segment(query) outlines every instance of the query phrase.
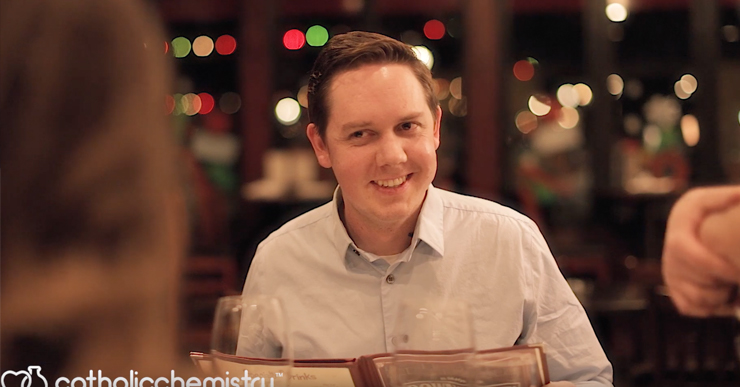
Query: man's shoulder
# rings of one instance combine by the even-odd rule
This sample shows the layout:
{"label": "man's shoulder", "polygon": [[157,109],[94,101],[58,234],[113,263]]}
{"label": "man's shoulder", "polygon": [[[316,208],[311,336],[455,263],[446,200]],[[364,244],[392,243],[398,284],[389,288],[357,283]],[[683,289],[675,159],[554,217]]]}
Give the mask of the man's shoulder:
{"label": "man's shoulder", "polygon": [[331,201],[296,217],[290,220],[269,235],[260,244],[261,248],[269,245],[276,241],[286,238],[311,238],[315,233],[316,227],[321,227],[323,223],[331,220],[333,206]]}
{"label": "man's shoulder", "polygon": [[499,203],[487,199],[439,189],[438,191],[442,200],[445,210],[464,211],[499,217],[506,217],[518,221],[528,223],[532,222],[530,218],[511,208]]}

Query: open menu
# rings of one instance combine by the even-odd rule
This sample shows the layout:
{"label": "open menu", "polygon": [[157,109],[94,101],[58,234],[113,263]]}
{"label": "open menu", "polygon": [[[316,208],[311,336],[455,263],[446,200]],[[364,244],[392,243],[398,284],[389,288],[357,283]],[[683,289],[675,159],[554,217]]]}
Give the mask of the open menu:
{"label": "open menu", "polygon": [[[394,355],[387,353],[362,356],[355,359],[296,359],[291,373],[291,387],[393,387],[399,384],[405,386],[442,385],[446,387],[468,386],[503,387],[540,387],[550,382],[543,344],[534,344],[479,351],[473,355],[450,352],[412,352]],[[209,355],[198,353],[191,353],[191,358],[198,368],[208,375],[228,371],[232,375],[243,374],[244,370],[249,370],[250,375],[267,374],[283,371],[284,363],[279,360],[251,358],[216,353]],[[476,384],[469,380],[471,374],[476,375]]]}

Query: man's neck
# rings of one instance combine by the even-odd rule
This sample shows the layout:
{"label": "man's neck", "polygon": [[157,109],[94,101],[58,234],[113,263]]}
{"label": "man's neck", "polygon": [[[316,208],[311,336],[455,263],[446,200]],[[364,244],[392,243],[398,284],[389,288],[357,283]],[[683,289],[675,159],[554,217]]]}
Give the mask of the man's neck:
{"label": "man's neck", "polygon": [[392,223],[379,223],[370,221],[363,219],[356,219],[350,214],[348,217],[343,207],[341,218],[349,235],[358,247],[363,250],[379,256],[387,256],[401,253],[410,246],[414,230],[418,219],[419,211],[407,219],[400,222]]}

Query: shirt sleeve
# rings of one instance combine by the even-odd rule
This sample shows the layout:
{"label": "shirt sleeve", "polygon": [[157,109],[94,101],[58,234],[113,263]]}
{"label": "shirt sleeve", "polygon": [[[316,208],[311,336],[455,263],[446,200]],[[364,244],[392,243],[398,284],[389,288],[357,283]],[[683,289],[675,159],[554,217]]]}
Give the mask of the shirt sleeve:
{"label": "shirt sleeve", "polygon": [[523,331],[519,341],[523,343],[544,343],[551,381],[570,381],[579,386],[612,386],[613,370],[594,332],[587,315],[562,275],[543,237],[533,224],[526,232],[530,234],[525,240],[525,253],[523,257],[523,274],[527,292],[525,298]]}

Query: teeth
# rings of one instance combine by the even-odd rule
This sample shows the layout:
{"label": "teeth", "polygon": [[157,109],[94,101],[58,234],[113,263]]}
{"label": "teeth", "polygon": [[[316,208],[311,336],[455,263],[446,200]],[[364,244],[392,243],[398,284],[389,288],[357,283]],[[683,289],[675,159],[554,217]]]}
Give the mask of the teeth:
{"label": "teeth", "polygon": [[381,185],[379,186],[391,188],[396,187],[402,184],[406,181],[407,177],[403,176],[392,180],[380,180],[376,181],[376,184]]}

